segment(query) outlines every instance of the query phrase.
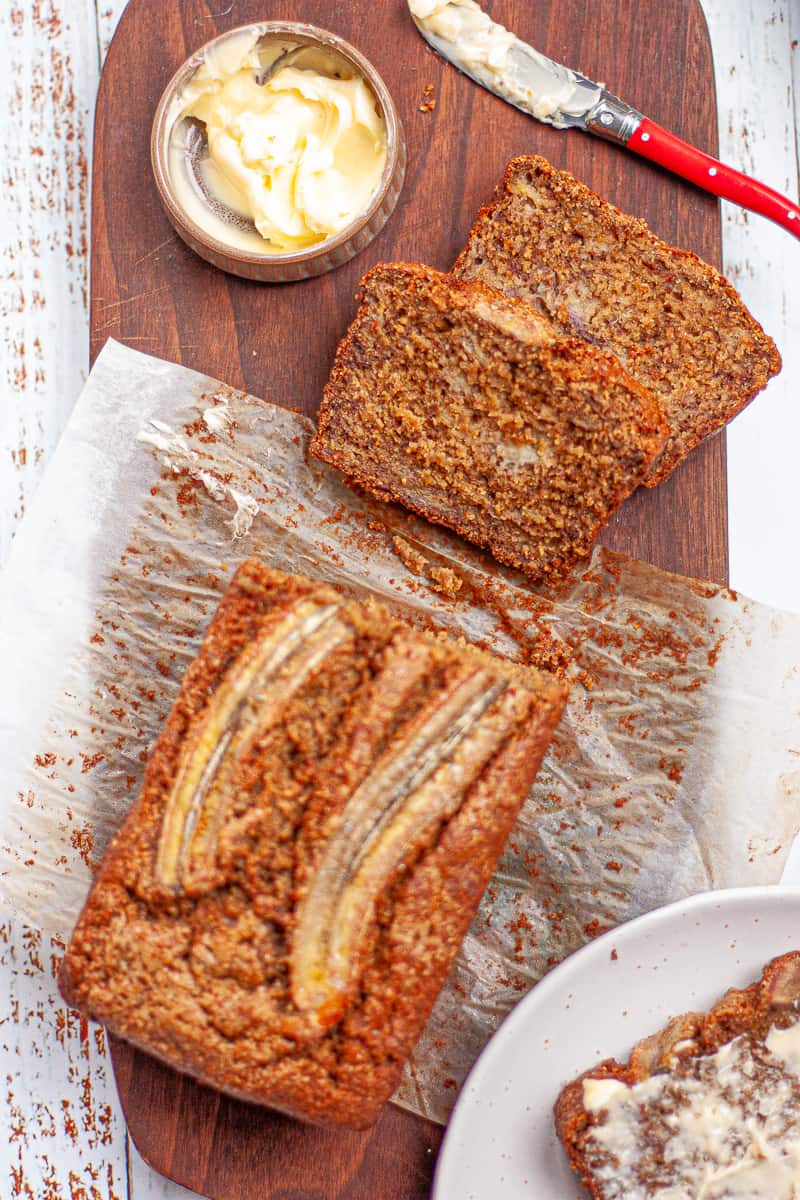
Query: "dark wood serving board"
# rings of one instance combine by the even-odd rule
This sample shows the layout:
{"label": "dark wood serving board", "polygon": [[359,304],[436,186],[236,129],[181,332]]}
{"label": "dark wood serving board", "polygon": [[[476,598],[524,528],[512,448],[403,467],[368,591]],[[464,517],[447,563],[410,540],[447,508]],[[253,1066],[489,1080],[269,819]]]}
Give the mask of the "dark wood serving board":
{"label": "dark wood serving board", "polygon": [[[130,0],[108,54],[97,103],[92,213],[91,352],[93,359],[110,336],[146,352],[188,365],[269,400],[315,414],[334,349],[355,309],[354,296],[361,273],[378,260],[419,260],[447,269],[463,243],[474,213],[486,201],[511,155],[534,151],[565,167],[620,207],[644,218],[659,235],[720,265],[720,222],[717,202],[630,154],[579,133],[558,133],[524,116],[477,87],[433,55],[416,32],[401,0]],[[379,69],[395,98],[408,140],[409,168],[399,207],[375,243],[349,265],[311,282],[270,287],[228,277],[196,258],[175,236],[160,206],[149,165],[149,126],[162,89],[183,59],[210,38],[241,23],[268,18],[301,20],[326,27],[355,43]],[[120,1094],[133,1140],[155,1169],[215,1200],[421,1200],[428,1196],[441,1130],[390,1106],[372,1133],[326,1133],[215,1094],[116,1041],[112,1052]],[[702,149],[717,152],[716,107],[710,44],[698,0],[492,0],[485,0],[492,14],[548,55],[578,67]],[[723,582],[728,578],[724,435],[698,449],[664,486],[634,495],[615,517],[603,540],[619,549],[670,570]],[[434,86],[435,111],[420,112],[429,83]]]}

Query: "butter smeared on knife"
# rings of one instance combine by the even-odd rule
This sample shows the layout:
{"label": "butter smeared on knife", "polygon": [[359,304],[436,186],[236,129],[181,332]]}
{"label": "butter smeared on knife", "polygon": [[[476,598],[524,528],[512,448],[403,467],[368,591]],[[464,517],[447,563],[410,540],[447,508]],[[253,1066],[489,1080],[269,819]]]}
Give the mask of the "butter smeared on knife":
{"label": "butter smeared on knife", "polygon": [[437,52],[478,83],[539,120],[559,128],[586,127],[587,116],[604,97],[603,87],[569,68],[555,62],[523,42],[484,12],[475,0],[408,0],[410,11],[421,34]]}
{"label": "butter smeared on knife", "polygon": [[577,128],[616,142],[712,193],[770,218],[800,238],[800,208],[795,202],[685,142],[585,76],[546,57],[489,17],[475,0],[407,0],[410,12],[420,33],[436,52],[486,89],[535,118],[559,129]]}

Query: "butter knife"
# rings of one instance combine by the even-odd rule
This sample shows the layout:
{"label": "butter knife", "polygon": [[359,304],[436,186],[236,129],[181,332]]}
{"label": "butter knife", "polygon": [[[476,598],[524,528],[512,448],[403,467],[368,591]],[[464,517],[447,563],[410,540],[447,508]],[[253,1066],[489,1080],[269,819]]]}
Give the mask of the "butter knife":
{"label": "butter knife", "polygon": [[771,219],[800,238],[800,207],[777,191],[728,166],[675,135],[587,77],[544,56],[488,16],[474,0],[406,0],[419,32],[436,52],[482,86],[529,115],[558,129],[579,129],[618,144],[663,167],[715,195]]}

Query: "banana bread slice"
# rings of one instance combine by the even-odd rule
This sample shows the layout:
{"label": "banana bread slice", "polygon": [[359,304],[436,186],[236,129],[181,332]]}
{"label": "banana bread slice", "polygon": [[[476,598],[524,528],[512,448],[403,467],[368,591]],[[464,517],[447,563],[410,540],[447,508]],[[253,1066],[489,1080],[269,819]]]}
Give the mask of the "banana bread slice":
{"label": "banana bread slice", "polygon": [[797,1195],[800,1181],[800,952],[795,951],[770,961],[759,980],[742,990],[731,989],[707,1014],[689,1013],[671,1021],[663,1031],[637,1044],[627,1064],[607,1060],[565,1087],[555,1105],[556,1127],[571,1164],[594,1200],[670,1200],[680,1197],[714,1200],[737,1197],[789,1200]]}
{"label": "banana bread slice", "polygon": [[530,306],[478,283],[460,283],[426,266],[402,263],[375,267],[363,279],[361,304],[352,327],[338,348],[310,451],[380,498],[396,502],[490,550],[499,561],[524,570],[535,582],[558,578],[589,551],[612,511],[634,490],[665,441],[666,427],[655,399],[625,374],[616,359],[576,338],[562,337]]}
{"label": "banana bread slice", "polygon": [[654,393],[671,428],[668,444],[649,469],[646,485],[653,486],[667,477],[686,454],[738,414],[780,369],[782,363],[774,343],[747,310],[732,286],[716,271],[692,253],[673,248],[656,237],[643,222],[611,206],[567,172],[556,170],[542,157],[525,156],[512,159],[490,205],[481,210],[452,273],[462,279],[476,279],[529,302],[550,319],[559,333],[576,335],[617,355],[629,374]]}
{"label": "banana bread slice", "polygon": [[279,573],[252,559],[237,570],[148,762],[141,794],[107,852],[66,953],[59,980],[64,999],[126,1040],[215,1088],[316,1123],[365,1127],[377,1119],[434,1004],[566,701],[566,685],[548,675],[404,624],[377,604],[347,601],[328,585]]}

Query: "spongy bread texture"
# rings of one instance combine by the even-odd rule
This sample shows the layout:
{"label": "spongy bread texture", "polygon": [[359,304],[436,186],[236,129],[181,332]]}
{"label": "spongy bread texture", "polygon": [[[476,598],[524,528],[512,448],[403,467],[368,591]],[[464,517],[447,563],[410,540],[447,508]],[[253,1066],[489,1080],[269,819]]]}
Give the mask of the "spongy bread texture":
{"label": "spongy bread texture", "polygon": [[654,393],[670,426],[670,439],[649,470],[646,484],[651,487],[666,478],[687,453],[739,413],[780,369],[782,363],[774,343],[747,310],[733,287],[715,270],[692,253],[671,247],[653,234],[643,222],[609,204],[567,172],[555,169],[542,157],[526,156],[512,159],[491,203],[478,214],[466,245],[452,269],[457,278],[480,281],[525,300],[550,319],[561,335],[574,334],[617,355],[629,374]]}
{"label": "spongy bread texture", "polygon": [[535,583],[558,579],[578,560],[586,556],[614,509],[637,487],[666,438],[666,425],[652,394],[631,379],[613,356],[575,337],[562,335],[530,305],[477,282],[460,282],[423,265],[398,263],[374,267],[362,281],[361,303],[354,322],[338,348],[310,451],[380,498],[396,502],[488,549],[498,561],[522,569]]}
{"label": "spongy bread texture", "polygon": [[[140,796],[106,854],[62,964],[59,983],[66,1001],[148,1053],[224,1092],[321,1124],[365,1127],[376,1119],[395,1086],[467,930],[566,701],[567,686],[552,676],[406,624],[378,604],[347,601],[325,583],[280,573],[253,559],[238,568],[149,759]],[[304,952],[300,912],[335,838],[344,839],[357,859],[380,821],[377,802],[361,814],[369,832],[361,838],[350,801],[365,781],[383,785],[382,802],[393,804],[392,777],[402,809],[404,781],[419,825],[407,827],[372,907],[365,911],[352,952],[353,970],[336,1010],[320,1018],[298,999],[296,966]],[[430,728],[465,680],[490,696],[474,731],[468,730],[454,755],[490,732],[474,772],[451,771],[455,794],[445,810],[438,806],[442,783],[413,781],[417,759],[398,781],[391,765],[416,732]],[[184,779],[204,780],[217,766],[216,811],[186,810],[174,880],[158,863]],[[218,698],[244,677],[257,647],[271,647],[277,664],[272,685],[261,678],[220,730]],[[205,826],[216,838],[206,865],[194,866],[194,844]],[[306,633],[311,640],[333,630],[323,652],[302,639],[308,613],[326,620]],[[253,723],[253,738],[242,738],[237,722]]]}

